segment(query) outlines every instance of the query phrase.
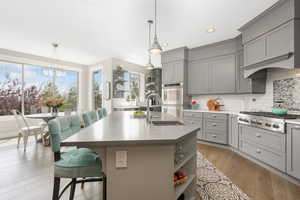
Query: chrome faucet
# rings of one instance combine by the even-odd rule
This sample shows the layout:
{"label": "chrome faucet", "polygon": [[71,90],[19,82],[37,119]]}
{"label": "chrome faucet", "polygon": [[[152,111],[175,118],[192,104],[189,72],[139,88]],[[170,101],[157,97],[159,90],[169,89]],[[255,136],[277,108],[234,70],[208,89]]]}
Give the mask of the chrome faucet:
{"label": "chrome faucet", "polygon": [[[147,104],[147,122],[150,123],[151,123],[152,117],[150,113],[150,107],[158,107],[162,105],[162,101],[160,95],[156,93],[151,93],[147,98],[146,102]],[[153,98],[157,98],[155,99],[157,100],[159,104],[155,106],[150,106],[150,102],[152,101],[149,101]]]}

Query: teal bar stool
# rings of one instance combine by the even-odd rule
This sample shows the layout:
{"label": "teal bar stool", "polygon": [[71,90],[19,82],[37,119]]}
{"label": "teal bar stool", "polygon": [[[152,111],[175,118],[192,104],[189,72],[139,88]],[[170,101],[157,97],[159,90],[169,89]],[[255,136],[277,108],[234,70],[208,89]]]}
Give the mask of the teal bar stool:
{"label": "teal bar stool", "polygon": [[99,120],[103,118],[103,115],[102,108],[101,108],[97,109],[97,111]]}
{"label": "teal bar stool", "polygon": [[106,117],[107,116],[107,112],[106,108],[102,108],[103,117]]}
{"label": "teal bar stool", "polygon": [[[61,152],[61,141],[69,137],[74,134],[80,130],[80,120],[79,116],[66,116],[68,117],[57,118],[52,120],[48,122],[52,150],[54,153],[54,183],[52,200],[59,200],[67,188],[71,187],[70,191],[70,195],[69,199],[72,200],[74,199],[76,184],[80,183],[82,184],[86,182],[96,182],[103,181],[103,200],[106,200],[106,177],[102,169],[102,162],[100,157],[93,151],[89,149],[85,148],[78,148],[62,153]],[[60,184],[61,178],[68,178],[72,180],[60,191]]]}
{"label": "teal bar stool", "polygon": [[85,126],[85,127],[89,126],[94,123],[98,120],[97,116],[97,112],[95,111],[89,111],[91,112],[84,113],[82,116]]}

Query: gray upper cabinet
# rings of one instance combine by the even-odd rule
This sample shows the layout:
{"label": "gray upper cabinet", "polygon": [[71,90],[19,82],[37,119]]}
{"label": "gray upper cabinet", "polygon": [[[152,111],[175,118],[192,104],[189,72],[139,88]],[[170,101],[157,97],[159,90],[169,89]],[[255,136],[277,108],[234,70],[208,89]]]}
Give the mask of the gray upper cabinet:
{"label": "gray upper cabinet", "polygon": [[190,62],[188,68],[188,93],[191,94],[204,94],[209,93],[209,63],[204,61],[192,61],[194,62]]}
{"label": "gray upper cabinet", "polygon": [[247,66],[255,64],[263,61],[266,57],[266,42],[265,38],[259,38],[249,43],[244,45],[244,58],[245,66]]}
{"label": "gray upper cabinet", "polygon": [[287,129],[287,173],[292,176],[298,179],[300,179],[300,159],[299,155],[300,149],[300,125],[288,124]]}
{"label": "gray upper cabinet", "polygon": [[162,65],[162,70],[163,76],[162,74],[163,80],[163,84],[182,83],[184,82],[184,77],[186,72],[186,68],[187,48],[183,47],[184,48],[180,48],[168,51],[162,53],[161,57]]}
{"label": "gray upper cabinet", "polygon": [[231,56],[227,56],[219,58],[218,58],[212,61],[210,66],[211,70],[211,85],[212,93],[235,93],[236,81],[235,75],[236,70],[235,55],[229,55]]}

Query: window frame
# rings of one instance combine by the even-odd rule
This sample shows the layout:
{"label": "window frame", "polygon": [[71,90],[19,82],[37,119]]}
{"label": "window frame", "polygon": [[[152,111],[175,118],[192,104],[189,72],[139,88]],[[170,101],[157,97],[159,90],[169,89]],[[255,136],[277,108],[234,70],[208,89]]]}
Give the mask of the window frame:
{"label": "window frame", "polygon": [[[53,63],[49,63],[49,66],[44,65],[37,63],[23,62],[8,60],[4,59],[0,59],[0,62],[11,64],[16,64],[21,65],[21,81],[22,85],[21,96],[21,111],[23,115],[25,110],[24,98],[24,94],[25,78],[25,65],[41,67],[53,70],[54,74],[53,76],[52,83],[55,83],[56,74],[56,70],[69,72],[73,72],[77,73],[77,77],[76,79],[77,83],[76,84],[77,90],[78,96],[77,94],[76,111],[79,111],[80,97],[80,72],[82,71],[78,70],[66,69],[62,67],[58,67],[58,64]],[[11,117],[12,117],[12,114],[8,115],[4,115],[0,116],[0,118]]]}
{"label": "window frame", "polygon": [[94,86],[95,78],[94,74],[98,72],[102,73],[101,74],[101,88],[100,88],[102,99],[101,104],[101,108],[103,108],[103,71],[102,69],[98,69],[93,71],[92,72],[92,105],[93,109],[96,109],[95,100],[95,91]]}

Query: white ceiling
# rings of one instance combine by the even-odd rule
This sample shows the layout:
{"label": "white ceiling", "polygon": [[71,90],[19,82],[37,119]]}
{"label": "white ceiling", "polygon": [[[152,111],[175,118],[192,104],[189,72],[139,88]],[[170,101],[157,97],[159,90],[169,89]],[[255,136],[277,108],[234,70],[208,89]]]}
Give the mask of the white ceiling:
{"label": "white ceiling", "polygon": [[[145,64],[147,60],[147,36],[148,26],[146,21],[153,18],[153,12],[154,0],[1,0],[0,5],[0,48],[4,48],[47,57],[53,57],[52,41],[60,44],[57,57],[64,60],[85,64],[92,64],[100,60],[111,57],[115,57],[139,64]],[[160,42],[169,44],[165,49],[170,49],[183,46],[194,47],[235,37],[240,33],[236,30],[278,0],[158,0],[158,34]],[[217,31],[211,34],[205,33],[209,27],[215,27]],[[155,63],[159,63],[159,57],[155,56]]]}

